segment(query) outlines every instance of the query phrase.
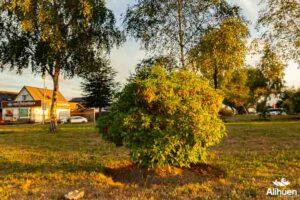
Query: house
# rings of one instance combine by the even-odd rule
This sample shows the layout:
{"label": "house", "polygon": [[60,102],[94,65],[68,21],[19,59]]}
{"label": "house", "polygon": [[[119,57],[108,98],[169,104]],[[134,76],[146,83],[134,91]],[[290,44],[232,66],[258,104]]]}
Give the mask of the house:
{"label": "house", "polygon": [[69,102],[71,108],[71,112],[73,111],[84,110],[86,109],[85,104],[85,102],[83,98],[81,97],[75,97],[77,98],[72,98]]}
{"label": "house", "polygon": [[90,108],[86,107],[84,98],[82,97],[77,97],[70,100],[69,103],[71,107],[71,116],[81,116],[86,118],[91,122],[95,122],[97,118],[99,115],[99,109],[94,108]]}
{"label": "house", "polygon": [[[2,119],[5,121],[16,121],[35,122],[50,121],[50,111],[52,99],[52,95],[53,91],[46,89],[27,86],[24,86],[21,90],[12,101],[2,101]],[[57,100],[57,118],[61,119],[70,118],[70,106],[68,102],[60,92],[59,92]]]}
{"label": "house", "polygon": [[15,99],[18,93],[13,92],[1,91],[0,92],[0,121],[2,121],[2,106],[1,106],[3,101],[11,101]]}

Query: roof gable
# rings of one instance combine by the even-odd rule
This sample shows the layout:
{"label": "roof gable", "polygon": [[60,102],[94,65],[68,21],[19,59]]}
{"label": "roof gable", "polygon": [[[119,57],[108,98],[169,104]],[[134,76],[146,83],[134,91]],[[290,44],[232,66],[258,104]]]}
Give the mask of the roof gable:
{"label": "roof gable", "polygon": [[[52,100],[53,90],[45,89],[41,88],[37,88],[28,86],[25,86],[26,89],[30,94],[33,98],[35,100],[43,100],[43,96],[45,92],[45,100]],[[57,101],[66,102],[68,101],[64,98],[64,97],[59,91],[58,94]]]}
{"label": "roof gable", "polygon": [[26,95],[30,96],[29,100],[34,100],[30,93],[27,91],[25,87],[23,87],[14,99],[14,101],[22,101],[22,95]]}
{"label": "roof gable", "polygon": [[[53,90],[46,89],[33,87],[28,86],[24,86],[20,92],[19,94],[21,93],[23,89],[25,89],[33,99],[33,100],[37,101],[38,100],[43,100],[44,94],[45,92],[45,100],[52,100],[52,98]],[[64,97],[59,91],[58,94],[57,101],[63,102],[67,102],[67,101]]]}

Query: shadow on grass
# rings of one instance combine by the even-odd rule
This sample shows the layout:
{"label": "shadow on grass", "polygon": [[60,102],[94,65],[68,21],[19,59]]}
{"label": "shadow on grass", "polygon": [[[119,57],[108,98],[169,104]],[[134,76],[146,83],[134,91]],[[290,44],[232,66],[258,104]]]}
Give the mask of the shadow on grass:
{"label": "shadow on grass", "polygon": [[56,164],[54,165],[50,163],[36,164],[26,164],[18,162],[11,162],[3,160],[0,156],[0,176],[2,175],[6,176],[7,175],[21,173],[48,173],[61,171],[66,172],[96,172],[103,173],[104,169],[99,163],[95,163],[91,162],[77,164],[67,163],[62,163]]}
{"label": "shadow on grass", "polygon": [[189,168],[179,168],[157,169],[148,169],[139,167],[134,164],[129,164],[119,167],[108,167],[104,168],[104,174],[111,177],[115,181],[127,184],[136,184],[143,187],[149,187],[152,185],[183,185],[191,183],[203,183],[209,180],[219,178],[223,178],[227,176],[226,172],[219,167],[206,164],[200,164],[194,165]]}
{"label": "shadow on grass", "polygon": [[8,131],[0,131],[0,135],[12,134],[14,132]]}
{"label": "shadow on grass", "polygon": [[193,165],[189,168],[162,168],[148,169],[140,167],[130,162],[113,167],[104,167],[100,164],[96,162],[86,162],[76,163],[64,162],[52,164],[48,162],[40,164],[32,164],[8,161],[3,157],[0,156],[0,176],[5,176],[26,173],[42,173],[69,172],[73,173],[82,172],[93,173],[91,172],[101,173],[112,178],[116,182],[127,184],[134,184],[143,187],[149,187],[153,185],[183,185],[191,183],[203,183],[209,180],[228,177],[227,176],[226,172],[219,167],[206,164],[201,164]]}

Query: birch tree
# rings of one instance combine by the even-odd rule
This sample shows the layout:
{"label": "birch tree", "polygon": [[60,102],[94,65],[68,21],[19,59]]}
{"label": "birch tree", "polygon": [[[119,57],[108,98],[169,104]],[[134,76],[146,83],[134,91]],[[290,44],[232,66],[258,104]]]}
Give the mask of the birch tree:
{"label": "birch tree", "polygon": [[146,50],[152,54],[158,54],[158,56],[171,56],[175,57],[182,68],[188,67],[187,57],[189,50],[197,44],[205,32],[210,27],[214,27],[226,18],[234,16],[239,16],[239,9],[237,6],[231,5],[224,0],[215,1],[215,0],[200,1],[196,0],[138,0],[136,4],[128,9],[124,22],[126,31],[132,36],[139,41]]}

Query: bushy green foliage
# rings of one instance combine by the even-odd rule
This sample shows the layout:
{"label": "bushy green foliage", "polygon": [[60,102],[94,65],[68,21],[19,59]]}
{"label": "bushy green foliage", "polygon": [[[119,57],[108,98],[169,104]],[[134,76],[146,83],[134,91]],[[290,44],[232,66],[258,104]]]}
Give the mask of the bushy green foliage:
{"label": "bushy green foliage", "polygon": [[138,76],[126,85],[118,100],[113,106],[110,114],[99,120],[98,126],[103,137],[119,145],[124,144],[130,148],[132,160],[143,166],[151,167],[158,166],[188,166],[192,163],[197,163],[205,160],[206,156],[207,148],[219,143],[222,138],[225,134],[225,126],[218,116],[218,112],[222,104],[223,97],[217,91],[210,87],[208,81],[202,80],[195,74],[184,70],[176,71],[169,73],[161,67],[157,66],[144,69],[148,70],[146,79],[139,79]]}
{"label": "bushy green foliage", "polygon": [[219,115],[226,117],[230,117],[234,115],[234,112],[231,110],[227,108],[223,108],[219,111]]}
{"label": "bushy green foliage", "polygon": [[300,89],[297,90],[293,89],[288,89],[284,91],[283,91],[282,95],[282,99],[278,104],[279,107],[283,107],[287,112],[289,114],[293,114],[300,113]]}
{"label": "bushy green foliage", "polygon": [[259,120],[270,120],[271,118],[271,116],[269,112],[268,111],[267,100],[265,99],[261,101],[256,104],[256,109],[259,114]]}

